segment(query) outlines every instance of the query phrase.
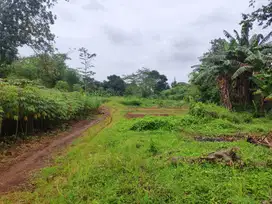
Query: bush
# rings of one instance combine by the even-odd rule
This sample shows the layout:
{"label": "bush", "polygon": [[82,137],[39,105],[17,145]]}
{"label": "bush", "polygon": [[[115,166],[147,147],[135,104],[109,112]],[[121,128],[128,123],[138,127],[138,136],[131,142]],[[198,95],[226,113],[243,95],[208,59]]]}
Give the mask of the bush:
{"label": "bush", "polygon": [[219,119],[219,118],[228,120],[229,121],[235,123],[251,123],[253,118],[251,114],[247,113],[237,113],[231,112],[225,108],[223,107],[218,106],[214,104],[206,104],[199,102],[197,103],[192,103],[190,106],[189,114],[202,118]]}
{"label": "bush", "polygon": [[73,87],[73,91],[78,92],[82,92],[83,90],[81,85],[79,84],[74,84]]}
{"label": "bush", "polygon": [[167,130],[169,131],[177,129],[178,126],[179,128],[180,120],[176,117],[145,117],[141,119],[136,119],[135,123],[134,123],[130,129],[130,130],[137,131],[157,130]]}
{"label": "bush", "polygon": [[123,100],[125,101],[121,101],[120,103],[127,106],[141,106],[142,102],[139,100]]}
{"label": "bush", "polygon": [[189,126],[193,124],[205,124],[205,120],[191,115],[183,115],[185,116],[181,117],[180,121],[180,125],[183,127],[185,127]]}
{"label": "bush", "polygon": [[41,123],[49,125],[57,122],[69,120],[85,115],[91,111],[98,108],[101,103],[101,99],[96,97],[95,98],[83,95],[77,92],[61,92],[57,90],[51,89],[42,89],[32,86],[26,86],[23,88],[16,86],[0,83],[0,106],[3,110],[3,120],[9,121],[13,125],[12,121],[21,121],[25,123],[34,123],[31,121],[44,121]]}
{"label": "bush", "polygon": [[55,86],[56,89],[63,91],[69,91],[69,84],[65,81],[58,81]]}

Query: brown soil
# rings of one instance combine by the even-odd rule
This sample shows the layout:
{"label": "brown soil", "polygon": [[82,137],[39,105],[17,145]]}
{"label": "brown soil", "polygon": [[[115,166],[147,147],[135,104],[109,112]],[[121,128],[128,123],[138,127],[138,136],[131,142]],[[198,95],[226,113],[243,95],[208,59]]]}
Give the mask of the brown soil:
{"label": "brown soil", "polygon": [[143,114],[131,113],[127,113],[125,117],[129,119],[134,118],[141,118],[147,116],[147,115],[152,116],[169,116],[169,114]]}
{"label": "brown soil", "polygon": [[89,128],[110,117],[110,113],[108,109],[102,107],[100,111],[102,114],[95,119],[91,121],[85,120],[74,123],[69,130],[60,133],[53,137],[43,137],[37,141],[33,141],[27,142],[15,147],[11,148],[6,152],[4,157],[0,161],[0,193],[6,193],[19,188],[25,187],[28,183],[26,182],[30,177],[32,173],[39,169],[49,165],[52,160],[53,156],[58,153],[70,144],[71,144],[73,140],[80,136]]}
{"label": "brown soil", "polygon": [[220,137],[207,137],[197,136],[199,137],[195,137],[195,140],[202,142],[232,142],[236,141],[241,140],[241,137],[234,137],[236,136],[232,137],[228,136]]}

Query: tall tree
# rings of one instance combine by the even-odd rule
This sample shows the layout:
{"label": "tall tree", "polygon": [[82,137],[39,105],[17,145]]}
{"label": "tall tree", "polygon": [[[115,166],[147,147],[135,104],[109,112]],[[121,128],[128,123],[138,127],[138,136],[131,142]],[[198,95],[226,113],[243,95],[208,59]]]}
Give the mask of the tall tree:
{"label": "tall tree", "polygon": [[161,75],[158,71],[154,70],[152,70],[143,67],[142,69],[137,70],[137,72],[130,75],[125,76],[124,79],[128,84],[134,84],[134,86],[137,85],[141,90],[142,95],[143,97],[147,97],[152,95],[157,94],[163,90],[170,88],[167,82],[167,78],[165,75]]}
{"label": "tall tree", "polygon": [[[272,1],[270,0],[269,0],[266,5],[262,5],[262,6],[251,13],[249,14],[243,14],[243,19],[242,23],[248,22],[252,22],[257,21],[260,26],[264,26],[262,27],[265,28],[269,27],[272,23]],[[250,7],[254,7],[256,2],[256,0],[250,0]]]}
{"label": "tall tree", "polygon": [[96,73],[91,70],[92,67],[93,69],[94,65],[91,64],[91,60],[95,57],[96,57],[96,53],[90,54],[86,48],[83,47],[79,49],[80,55],[79,53],[79,57],[83,66],[79,68],[79,72],[82,74],[84,82],[85,92],[87,92],[87,87],[89,79]]}
{"label": "tall tree", "polygon": [[232,60],[227,59],[228,52],[232,49],[232,44],[228,43],[225,39],[217,39],[211,42],[212,47],[209,52],[205,53],[201,59],[201,65],[193,66],[196,76],[193,80],[195,84],[199,84],[203,83],[207,84],[211,81],[215,81],[218,87],[220,94],[221,103],[227,108],[231,110],[232,106],[230,95],[231,77],[231,73],[234,72]]}
{"label": "tall tree", "polygon": [[31,80],[38,80],[44,85],[51,88],[54,87],[59,80],[64,80],[64,77],[68,67],[65,60],[69,59],[66,54],[40,54],[22,58],[20,58],[12,63],[9,67],[9,72],[6,77],[10,77],[23,78]]}
{"label": "tall tree", "polygon": [[57,3],[57,0],[48,0],[44,1],[36,0],[1,0],[0,3],[0,64],[12,62],[16,57],[18,51],[17,48],[24,45],[27,45],[37,50],[48,50],[53,49],[51,45],[54,39],[54,34],[51,33],[50,26],[54,24],[56,17],[51,10],[53,6]]}
{"label": "tall tree", "polygon": [[111,75],[106,78],[109,80],[104,82],[104,88],[106,89],[111,90],[115,93],[114,94],[120,95],[124,95],[124,94],[126,87],[125,81],[119,76],[115,75]]}
{"label": "tall tree", "polygon": [[80,84],[81,80],[80,79],[80,75],[77,70],[70,68],[69,68],[65,71],[64,78],[64,79],[69,85],[71,91],[75,83],[76,84]]}
{"label": "tall tree", "polygon": [[247,105],[251,103],[252,99],[251,83],[251,79],[254,71],[259,71],[265,67],[266,63],[261,53],[267,49],[271,50],[272,47],[269,41],[272,34],[272,32],[265,36],[261,34],[256,34],[250,37],[250,29],[253,23],[249,22],[242,23],[241,34],[240,34],[234,29],[235,37],[226,31],[223,32],[229,40],[230,43],[234,45],[233,49],[228,53],[228,57],[234,61],[236,61],[236,66],[237,64],[236,70],[233,74],[232,78],[233,82],[234,80],[232,93],[233,95],[233,101],[241,105],[242,104]]}

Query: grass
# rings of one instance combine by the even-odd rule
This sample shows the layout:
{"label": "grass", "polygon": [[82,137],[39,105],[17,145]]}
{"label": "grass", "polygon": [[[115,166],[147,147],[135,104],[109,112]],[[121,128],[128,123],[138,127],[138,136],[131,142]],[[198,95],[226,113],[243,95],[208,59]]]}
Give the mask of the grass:
{"label": "grass", "polygon": [[126,106],[135,107],[151,107],[168,108],[174,107],[177,108],[183,107],[187,104],[183,101],[171,100],[153,99],[142,98],[132,97],[126,97],[128,98],[114,99],[116,100],[120,101],[118,102]]}
{"label": "grass", "polygon": [[[238,124],[221,117],[213,118],[201,117],[187,114],[168,117],[150,117],[128,120],[124,118],[127,107],[113,99],[106,105],[112,108],[113,115],[112,122],[107,121],[90,129],[85,136],[77,140],[62,157],[57,158],[54,166],[45,168],[40,172],[34,181],[37,188],[33,193],[27,192],[18,192],[4,196],[0,200],[4,203],[107,203],[259,203],[263,201],[272,199],[272,167],[272,153],[270,149],[250,144],[243,140],[230,143],[196,142],[190,135],[195,134],[203,134],[216,136],[220,134],[231,134],[238,131],[251,132],[261,132],[271,130],[271,121],[264,119],[253,119],[251,123],[242,122]],[[183,162],[177,166],[173,166],[169,161],[172,157],[178,156],[193,158],[221,149],[235,146],[240,147],[239,154],[247,166],[241,168],[227,166],[223,164],[212,164],[208,163],[194,164]],[[136,125],[137,129],[131,128]]]}

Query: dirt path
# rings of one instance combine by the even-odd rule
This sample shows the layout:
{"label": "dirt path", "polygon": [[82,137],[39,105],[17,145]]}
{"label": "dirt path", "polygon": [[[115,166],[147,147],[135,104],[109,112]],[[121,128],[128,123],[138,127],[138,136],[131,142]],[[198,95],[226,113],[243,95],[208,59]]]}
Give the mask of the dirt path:
{"label": "dirt path", "polygon": [[6,161],[1,161],[0,168],[0,194],[6,193],[23,187],[26,182],[31,176],[34,171],[46,166],[50,165],[50,159],[52,162],[52,157],[61,150],[71,144],[74,139],[80,136],[89,128],[110,117],[110,112],[107,108],[103,107],[102,110],[103,115],[94,120],[90,121],[85,120],[76,123],[71,126],[70,130],[63,132],[59,134],[55,137],[47,138],[43,139],[37,143],[31,143],[21,148],[18,152],[16,148],[16,154],[11,154],[10,158]]}

